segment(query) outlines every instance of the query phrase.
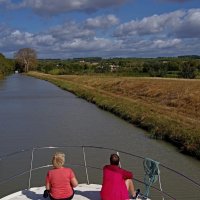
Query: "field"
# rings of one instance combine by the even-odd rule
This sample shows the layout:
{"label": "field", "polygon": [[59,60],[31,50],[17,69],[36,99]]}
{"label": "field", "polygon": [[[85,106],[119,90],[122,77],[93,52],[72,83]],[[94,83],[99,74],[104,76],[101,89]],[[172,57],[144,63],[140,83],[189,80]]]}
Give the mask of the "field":
{"label": "field", "polygon": [[200,158],[200,80],[173,79],[153,78],[120,77],[104,76],[53,75],[49,75],[36,72],[30,72],[29,75],[50,81],[64,89],[68,90],[85,99],[96,104],[100,107],[111,112],[132,123],[148,131],[151,137],[166,140],[174,144],[183,152],[191,155]]}

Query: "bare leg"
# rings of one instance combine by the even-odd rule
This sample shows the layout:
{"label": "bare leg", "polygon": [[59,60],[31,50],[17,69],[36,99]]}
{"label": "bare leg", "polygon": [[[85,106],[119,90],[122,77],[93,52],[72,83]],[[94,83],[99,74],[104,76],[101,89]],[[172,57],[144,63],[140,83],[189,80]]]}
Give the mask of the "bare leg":
{"label": "bare leg", "polygon": [[132,196],[135,196],[136,194],[133,182],[131,179],[127,179],[125,182],[126,185],[129,192]]}

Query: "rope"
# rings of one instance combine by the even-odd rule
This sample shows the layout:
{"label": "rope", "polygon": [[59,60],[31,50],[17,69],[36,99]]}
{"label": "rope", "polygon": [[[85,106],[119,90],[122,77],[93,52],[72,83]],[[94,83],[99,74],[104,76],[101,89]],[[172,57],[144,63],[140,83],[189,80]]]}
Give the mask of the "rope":
{"label": "rope", "polygon": [[[159,181],[160,190],[162,193],[163,195],[163,192],[161,182],[160,174],[158,175]],[[162,200],[164,200],[164,196],[162,196]]]}
{"label": "rope", "polygon": [[[146,190],[144,195],[147,197],[149,196],[149,192],[151,185],[157,181],[158,179],[159,176],[160,178],[159,162],[153,160],[149,158],[145,158],[143,162],[145,174],[144,179],[145,186],[145,190]],[[160,186],[162,189],[161,185],[160,183]]]}

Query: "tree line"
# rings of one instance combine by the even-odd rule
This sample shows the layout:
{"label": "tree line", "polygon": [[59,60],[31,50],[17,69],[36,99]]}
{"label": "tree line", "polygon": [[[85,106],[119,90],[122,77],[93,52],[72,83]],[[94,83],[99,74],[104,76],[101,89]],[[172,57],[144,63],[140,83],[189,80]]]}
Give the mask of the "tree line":
{"label": "tree line", "polygon": [[27,72],[30,70],[36,69],[37,67],[37,54],[35,50],[30,48],[25,48],[21,49],[14,54],[14,59],[7,59],[1,52],[0,55],[0,78],[1,78],[15,71],[22,72]]}
{"label": "tree line", "polygon": [[95,74],[93,73],[111,74],[125,76],[143,76],[158,77],[185,78],[189,78],[191,79],[200,77],[200,58],[195,57],[195,58],[189,56],[185,57],[167,58],[121,58],[101,59],[97,58],[96,61],[94,58],[90,60],[89,58],[76,59],[60,60],[61,59],[55,60],[48,60],[50,59],[39,60],[37,70],[46,73],[58,75],[71,74]]}
{"label": "tree line", "polygon": [[13,72],[14,68],[14,64],[13,60],[9,59],[7,59],[4,55],[0,53],[0,78],[5,76]]}
{"label": "tree line", "polygon": [[14,55],[14,59],[6,59],[4,55],[0,53],[0,74],[4,75],[16,70],[20,72],[27,72],[30,70],[37,70],[46,73],[58,75],[71,74],[109,74],[123,76],[145,76],[156,77],[187,78],[193,79],[194,78],[200,78],[200,56],[194,55],[190,55],[174,57],[145,58],[112,58],[106,59],[99,57],[76,58],[70,59],[37,59],[37,54],[35,50],[31,48],[22,48],[17,51]]}

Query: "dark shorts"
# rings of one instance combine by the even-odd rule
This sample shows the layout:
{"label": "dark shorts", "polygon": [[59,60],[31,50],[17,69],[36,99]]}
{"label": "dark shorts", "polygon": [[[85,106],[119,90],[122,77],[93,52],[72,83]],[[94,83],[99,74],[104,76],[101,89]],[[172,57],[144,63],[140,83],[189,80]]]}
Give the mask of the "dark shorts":
{"label": "dark shorts", "polygon": [[73,199],[74,194],[74,190],[73,189],[73,194],[69,197],[67,198],[57,199],[53,198],[50,194],[49,196],[51,200],[69,200]]}

